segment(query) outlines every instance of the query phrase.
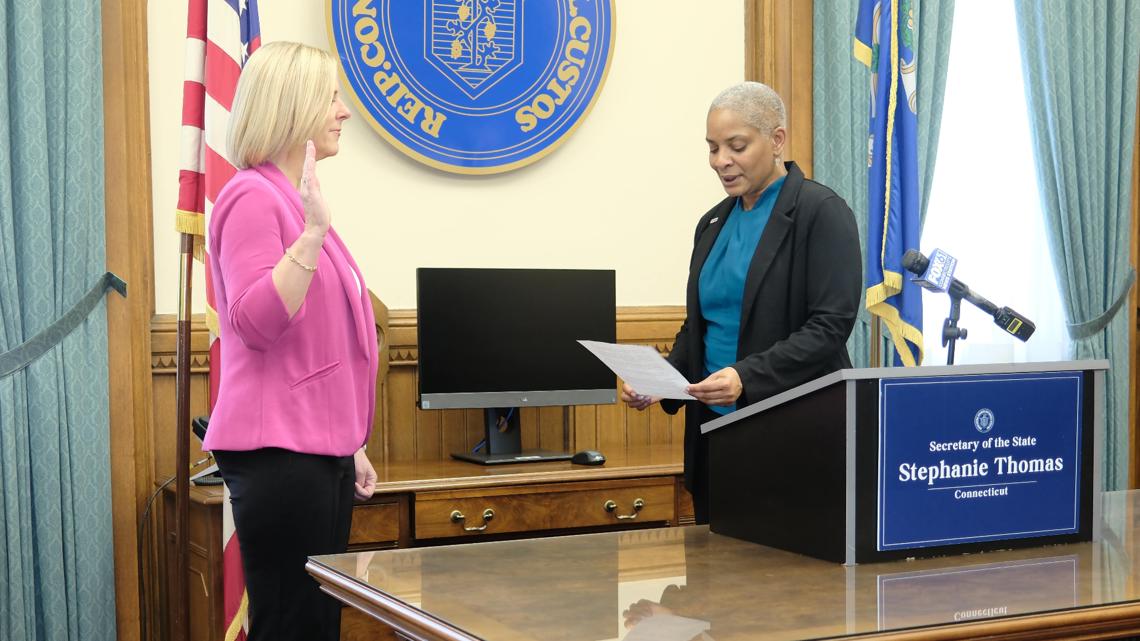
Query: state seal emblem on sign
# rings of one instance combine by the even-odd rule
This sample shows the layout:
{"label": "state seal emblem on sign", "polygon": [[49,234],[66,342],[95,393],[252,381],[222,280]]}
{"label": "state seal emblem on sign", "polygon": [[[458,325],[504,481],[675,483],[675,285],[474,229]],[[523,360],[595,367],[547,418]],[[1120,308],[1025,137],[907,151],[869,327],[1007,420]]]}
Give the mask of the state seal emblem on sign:
{"label": "state seal emblem on sign", "polygon": [[601,93],[612,55],[614,34],[614,0],[328,0],[328,23],[331,43],[339,58],[343,82],[361,114],[385,139],[406,154],[430,166],[457,173],[484,174],[504,172],[530,164],[553,151],[577,128]]}
{"label": "state seal emblem on sign", "polygon": [[984,434],[989,432],[993,428],[995,421],[994,413],[989,408],[982,408],[975,414],[974,421],[974,425],[978,432]]}

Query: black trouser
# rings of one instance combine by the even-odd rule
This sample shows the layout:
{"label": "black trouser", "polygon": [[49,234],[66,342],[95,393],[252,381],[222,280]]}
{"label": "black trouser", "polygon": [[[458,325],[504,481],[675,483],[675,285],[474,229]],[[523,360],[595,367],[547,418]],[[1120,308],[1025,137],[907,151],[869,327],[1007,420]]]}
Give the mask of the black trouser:
{"label": "black trouser", "polygon": [[336,600],[320,591],[317,582],[304,570],[307,556],[344,552],[347,546],[352,510],[354,483],[354,458],[304,454],[276,448],[267,448],[251,451],[213,451],[229,492],[249,601],[249,641],[318,640],[339,641],[340,605]]}
{"label": "black trouser", "polygon": [[[691,487],[688,488],[693,500],[695,523],[700,525],[709,523],[709,460],[708,441],[706,435],[698,433],[695,437],[696,439],[694,456],[691,462]],[[699,425],[723,416],[714,412],[703,404],[698,404],[700,415]]]}

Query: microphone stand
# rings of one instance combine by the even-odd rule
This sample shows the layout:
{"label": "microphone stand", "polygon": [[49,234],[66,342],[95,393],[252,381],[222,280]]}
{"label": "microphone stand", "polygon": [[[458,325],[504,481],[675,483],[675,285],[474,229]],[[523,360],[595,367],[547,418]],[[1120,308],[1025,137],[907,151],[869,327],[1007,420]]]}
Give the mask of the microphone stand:
{"label": "microphone stand", "polygon": [[953,365],[954,363],[956,341],[959,339],[966,340],[968,331],[964,328],[959,328],[957,323],[960,317],[960,309],[963,296],[953,288],[948,292],[951,300],[949,315],[945,320],[943,326],[941,343],[943,347],[948,347],[947,358],[947,365]]}

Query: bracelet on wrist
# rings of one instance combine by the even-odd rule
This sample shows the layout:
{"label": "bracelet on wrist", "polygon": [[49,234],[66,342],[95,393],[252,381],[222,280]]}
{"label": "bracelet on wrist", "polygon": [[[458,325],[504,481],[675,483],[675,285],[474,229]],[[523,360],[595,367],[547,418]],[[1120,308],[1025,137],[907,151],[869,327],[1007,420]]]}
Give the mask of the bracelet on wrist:
{"label": "bracelet on wrist", "polygon": [[305,270],[311,273],[313,273],[317,270],[317,266],[313,266],[307,265],[301,262],[296,258],[287,250],[284,253],[285,257],[289,259],[293,263]]}

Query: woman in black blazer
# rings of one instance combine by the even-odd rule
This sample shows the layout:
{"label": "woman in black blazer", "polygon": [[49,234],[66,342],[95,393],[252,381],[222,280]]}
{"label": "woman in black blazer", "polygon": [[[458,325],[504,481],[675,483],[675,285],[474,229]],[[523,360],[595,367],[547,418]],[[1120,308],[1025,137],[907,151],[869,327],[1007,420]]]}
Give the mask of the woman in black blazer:
{"label": "woman in black blazer", "polygon": [[[686,296],[687,318],[677,335],[668,361],[692,383],[687,390],[697,401],[663,400],[662,407],[671,414],[686,406],[685,483],[692,494],[697,523],[708,523],[708,449],[698,426],[729,411],[754,403],[830,372],[851,366],[845,345],[855,322],[862,283],[858,232],[851,210],[833,190],[806,178],[794,162],[783,162],[781,156],[786,139],[785,106],[772,88],[752,81],[727,88],[711,103],[707,119],[709,160],[728,196],[709,211],[697,223]],[[644,409],[660,399],[640,395],[626,384],[621,399],[635,409]]]}

